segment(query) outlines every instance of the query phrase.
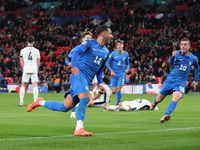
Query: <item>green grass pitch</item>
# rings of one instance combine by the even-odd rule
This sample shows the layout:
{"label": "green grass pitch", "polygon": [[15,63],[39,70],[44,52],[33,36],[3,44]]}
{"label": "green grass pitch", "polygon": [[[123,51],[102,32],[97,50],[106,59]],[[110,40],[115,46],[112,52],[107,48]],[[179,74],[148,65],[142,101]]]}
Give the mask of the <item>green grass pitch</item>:
{"label": "green grass pitch", "polygon": [[[51,150],[63,150],[67,149],[82,150],[128,150],[132,149],[137,150],[200,150],[200,94],[187,94],[179,102],[169,121],[162,124],[159,121],[171,101],[172,96],[167,96],[165,100],[158,105],[160,111],[153,111],[145,110],[128,112],[124,111],[116,112],[109,111],[107,112],[103,112],[103,108],[87,108],[86,112],[86,116],[84,124],[85,130],[93,133],[93,136],[89,137],[80,137],[72,136],[76,125],[76,119],[70,119],[70,113],[56,112],[49,110],[43,107],[39,107],[30,113],[26,111],[27,106],[33,101],[33,94],[25,94],[24,102],[26,106],[24,107],[19,107],[19,95],[16,93],[0,93],[0,150],[42,150],[46,149]],[[136,95],[132,94],[122,94],[122,101],[131,100],[138,98],[148,99],[151,103],[154,99],[155,95],[147,94]],[[46,94],[39,94],[39,96],[50,101],[56,100],[63,101],[63,93],[56,94],[52,93]],[[111,100],[111,104],[115,104],[116,95],[112,95]]]}

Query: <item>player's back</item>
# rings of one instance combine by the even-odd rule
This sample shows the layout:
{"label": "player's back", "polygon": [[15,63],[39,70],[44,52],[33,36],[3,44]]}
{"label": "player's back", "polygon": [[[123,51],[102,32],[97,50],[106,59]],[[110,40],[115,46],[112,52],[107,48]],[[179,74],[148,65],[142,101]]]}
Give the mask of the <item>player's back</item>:
{"label": "player's back", "polygon": [[177,50],[177,55],[175,56],[174,61],[172,67],[172,69],[169,74],[166,80],[166,81],[171,82],[178,82],[178,83],[180,82],[184,84],[187,82],[189,73],[190,73],[191,66],[197,61],[197,57],[193,55],[193,54],[189,52],[189,56],[184,56],[182,55],[180,49],[178,52]]}
{"label": "player's back", "polygon": [[20,57],[22,57],[24,62],[24,65],[23,72],[28,73],[36,73],[38,72],[37,65],[37,59],[40,59],[40,55],[39,50],[34,47],[30,46],[26,46],[28,47],[23,48],[20,53]]}
{"label": "player's back", "polygon": [[[106,46],[101,46],[97,43],[96,39],[88,39],[90,40],[85,40],[81,45],[80,47],[85,53],[80,56],[77,62],[78,69],[80,69],[85,76],[85,77],[88,81],[88,82],[90,85],[95,75],[97,75],[97,74],[107,59],[109,55],[109,52]],[[84,48],[87,50],[83,50]]]}
{"label": "player's back", "polygon": [[129,56],[127,52],[125,52],[124,50],[122,54],[118,53],[118,51],[116,50],[111,53],[112,61],[112,68],[115,73],[116,74],[120,74],[125,73],[125,64],[126,60]]}
{"label": "player's back", "polygon": [[103,100],[104,100],[108,103],[110,99],[112,93],[110,87],[109,89],[108,85],[103,84],[103,88],[104,87],[106,92],[102,94],[101,95],[100,99]]}

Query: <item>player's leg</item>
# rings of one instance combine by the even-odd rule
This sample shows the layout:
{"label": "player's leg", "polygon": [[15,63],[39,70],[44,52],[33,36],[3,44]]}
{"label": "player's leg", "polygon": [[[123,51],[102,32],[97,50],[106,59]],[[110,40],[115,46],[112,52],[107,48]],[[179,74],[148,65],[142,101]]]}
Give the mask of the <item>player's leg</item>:
{"label": "player's leg", "polygon": [[120,106],[110,105],[108,107],[109,110],[114,111],[118,108],[116,107],[118,107]]}
{"label": "player's leg", "polygon": [[115,94],[116,92],[117,82],[116,77],[112,76],[111,77],[111,88],[112,94]]}
{"label": "player's leg", "polygon": [[122,101],[121,100],[122,95],[121,90],[124,85],[125,77],[124,73],[123,75],[118,76],[117,79],[118,79],[117,84],[117,100],[116,105],[120,105],[118,104]]}
{"label": "player's leg", "polygon": [[20,96],[20,102],[19,106],[23,106],[24,103],[23,102],[25,91],[26,84],[27,83],[23,82],[22,81],[19,94]]}
{"label": "player's leg", "polygon": [[77,108],[76,115],[77,113],[77,121],[76,128],[74,132],[74,135],[77,136],[90,136],[93,134],[85,131],[83,125],[85,117],[86,112],[86,108],[88,103],[90,100],[89,87],[88,83],[83,74],[80,70],[78,75],[71,74],[70,79],[70,83],[72,86],[73,92],[74,90],[74,95],[78,95],[79,101],[80,99],[79,104]]}
{"label": "player's leg", "polygon": [[19,93],[20,97],[20,102],[19,106],[23,106],[23,102],[25,91],[26,83],[28,83],[30,78],[30,75],[26,74],[28,73],[23,73],[22,76],[22,81]]}
{"label": "player's leg", "polygon": [[55,111],[59,111],[66,112],[68,111],[75,106],[78,102],[78,100],[74,97],[73,99],[70,93],[69,95],[69,92],[65,92],[68,93],[64,95],[66,95],[65,97],[65,101],[64,99],[63,103],[58,101],[46,101],[42,98],[40,97],[33,103],[28,106],[27,111],[29,112],[33,110],[35,108],[39,106],[43,106],[47,108]]}
{"label": "player's leg", "polygon": [[170,119],[170,115],[175,109],[179,100],[183,97],[183,94],[181,92],[177,91],[175,91],[174,93],[173,91],[172,101],[168,107],[165,113],[161,119],[160,122],[163,123],[166,121],[168,121]]}
{"label": "player's leg", "polygon": [[163,95],[159,93],[156,97],[155,96],[154,102],[151,103],[150,110],[154,110],[154,109],[158,103],[160,103],[166,96],[167,95]]}
{"label": "player's leg", "polygon": [[33,73],[31,76],[31,80],[33,85],[33,91],[34,103],[38,98],[38,92],[39,94],[38,89],[38,77],[37,73]]}

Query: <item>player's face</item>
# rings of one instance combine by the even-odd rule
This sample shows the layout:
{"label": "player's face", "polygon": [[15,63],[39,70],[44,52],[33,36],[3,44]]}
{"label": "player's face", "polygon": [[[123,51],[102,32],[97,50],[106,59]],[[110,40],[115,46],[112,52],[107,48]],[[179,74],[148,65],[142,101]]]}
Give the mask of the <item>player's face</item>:
{"label": "player's face", "polygon": [[116,46],[117,50],[122,51],[124,46],[123,44],[118,42]]}
{"label": "player's face", "polygon": [[88,39],[91,39],[91,35],[87,34],[83,39],[82,37],[82,41],[84,41]]}
{"label": "player's face", "polygon": [[110,44],[112,37],[113,39],[112,31],[108,28],[106,32],[105,33],[105,44]]}
{"label": "player's face", "polygon": [[181,41],[180,46],[181,52],[186,53],[189,51],[190,47],[190,45],[188,41]]}

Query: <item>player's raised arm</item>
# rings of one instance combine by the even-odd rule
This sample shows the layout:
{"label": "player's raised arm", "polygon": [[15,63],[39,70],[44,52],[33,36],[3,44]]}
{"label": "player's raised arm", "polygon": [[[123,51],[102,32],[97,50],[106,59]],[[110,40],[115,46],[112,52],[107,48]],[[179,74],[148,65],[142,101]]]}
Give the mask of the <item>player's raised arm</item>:
{"label": "player's raised arm", "polygon": [[173,50],[172,55],[170,59],[170,63],[172,66],[174,61],[176,54],[177,56],[177,51],[174,51]]}

